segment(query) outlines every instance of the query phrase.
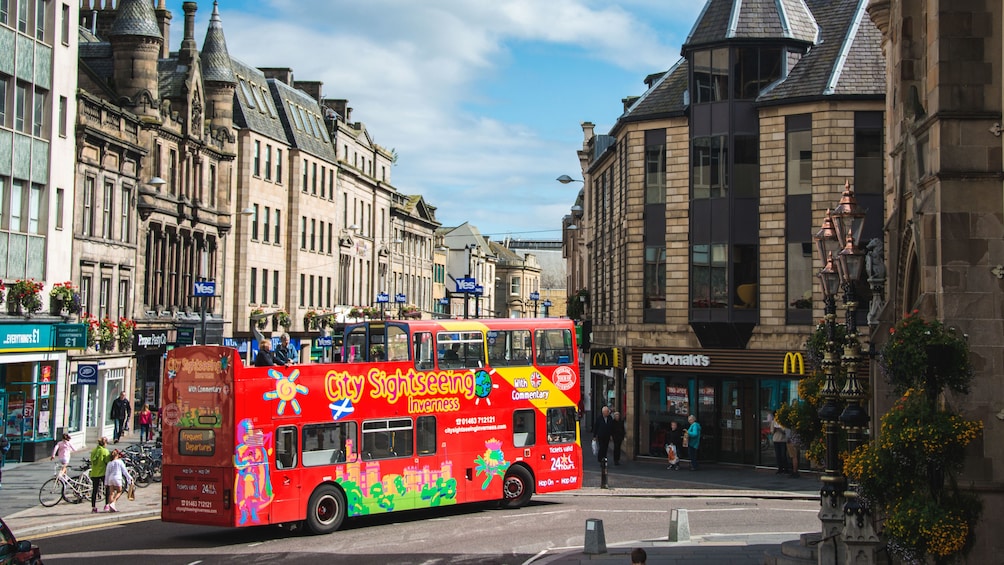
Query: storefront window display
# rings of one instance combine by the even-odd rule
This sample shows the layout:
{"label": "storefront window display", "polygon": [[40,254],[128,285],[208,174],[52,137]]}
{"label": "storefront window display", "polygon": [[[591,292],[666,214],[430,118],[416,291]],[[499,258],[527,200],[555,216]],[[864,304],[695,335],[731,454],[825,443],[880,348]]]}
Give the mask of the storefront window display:
{"label": "storefront window display", "polygon": [[665,453],[666,434],[670,427],[670,422],[675,421],[682,427],[686,427],[687,418],[691,411],[693,392],[693,380],[685,377],[643,377],[640,391],[641,397],[639,416],[639,454],[664,457]]}
{"label": "storefront window display", "polygon": [[[759,406],[760,430],[759,434],[760,440],[760,456],[761,464],[768,466],[777,466],[774,448],[771,439],[771,431],[774,411],[783,405],[798,399],[798,381],[790,379],[762,379],[760,383]],[[796,443],[799,438],[795,438]]]}
{"label": "storefront window display", "polygon": [[0,366],[0,384],[5,392],[7,401],[4,413],[4,432],[12,443],[32,444],[51,440],[53,432],[53,408],[57,385],[55,374],[57,365],[53,363],[11,363]]}

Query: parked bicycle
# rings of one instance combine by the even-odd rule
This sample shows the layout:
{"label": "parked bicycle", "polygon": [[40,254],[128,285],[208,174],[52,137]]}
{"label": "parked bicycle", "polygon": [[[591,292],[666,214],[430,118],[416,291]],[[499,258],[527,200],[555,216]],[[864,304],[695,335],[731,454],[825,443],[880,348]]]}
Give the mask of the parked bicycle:
{"label": "parked bicycle", "polygon": [[[53,507],[62,500],[72,504],[77,504],[85,500],[90,500],[92,485],[89,475],[90,463],[86,462],[81,466],[74,469],[80,473],[72,477],[69,473],[58,473],[43,484],[39,491],[39,502],[46,507]],[[99,493],[99,500],[103,497],[103,493]]]}

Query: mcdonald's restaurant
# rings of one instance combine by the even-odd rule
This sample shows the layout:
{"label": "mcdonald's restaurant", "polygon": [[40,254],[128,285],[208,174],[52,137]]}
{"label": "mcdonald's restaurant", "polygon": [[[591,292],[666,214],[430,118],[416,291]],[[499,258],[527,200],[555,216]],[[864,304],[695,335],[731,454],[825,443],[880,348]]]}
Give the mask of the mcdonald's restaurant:
{"label": "mcdonald's restaurant", "polygon": [[[793,351],[714,349],[656,349],[634,348],[628,354],[626,398],[633,399],[634,409],[627,409],[629,430],[626,448],[639,457],[665,457],[666,434],[674,420],[685,429],[689,414],[694,414],[702,428],[700,461],[774,467],[776,463],[770,432],[774,409],[799,398],[798,381],[808,370],[803,353]],[[808,469],[803,453],[799,468]],[[867,374],[867,363],[860,370]]]}

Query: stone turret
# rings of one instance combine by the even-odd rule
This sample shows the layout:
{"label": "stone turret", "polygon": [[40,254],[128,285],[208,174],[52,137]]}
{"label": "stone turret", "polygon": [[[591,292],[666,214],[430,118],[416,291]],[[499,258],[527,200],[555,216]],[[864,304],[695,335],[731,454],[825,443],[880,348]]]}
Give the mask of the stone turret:
{"label": "stone turret", "polygon": [[210,127],[214,130],[221,128],[229,128],[233,126],[233,101],[237,82],[230,64],[231,60],[227,48],[217,2],[214,2],[213,10],[201,53],[202,72],[208,106],[206,116],[210,121]]}
{"label": "stone turret", "polygon": [[108,39],[112,47],[113,59],[113,87],[121,98],[123,105],[144,118],[157,118],[160,102],[158,72],[158,59],[164,40],[161,34],[152,5],[149,0],[121,0],[113,23],[108,32]]}

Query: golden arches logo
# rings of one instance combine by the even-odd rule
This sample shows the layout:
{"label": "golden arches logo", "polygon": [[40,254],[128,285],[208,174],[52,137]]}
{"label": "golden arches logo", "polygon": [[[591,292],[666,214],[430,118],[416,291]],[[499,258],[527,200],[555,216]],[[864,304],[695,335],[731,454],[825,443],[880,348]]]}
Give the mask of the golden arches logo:
{"label": "golden arches logo", "polygon": [[805,375],[803,355],[799,352],[787,352],[785,355],[782,366],[782,374],[789,374]]}

